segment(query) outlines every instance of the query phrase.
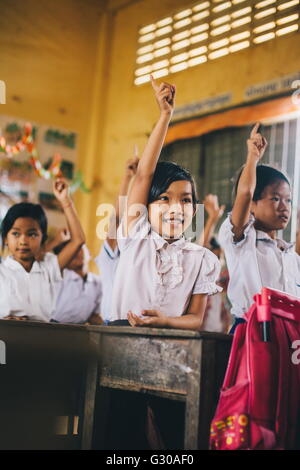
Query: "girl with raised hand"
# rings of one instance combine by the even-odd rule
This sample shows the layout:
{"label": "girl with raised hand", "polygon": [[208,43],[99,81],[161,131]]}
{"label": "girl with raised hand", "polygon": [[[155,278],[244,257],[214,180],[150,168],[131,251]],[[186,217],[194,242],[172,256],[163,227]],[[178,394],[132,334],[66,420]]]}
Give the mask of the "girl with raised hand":
{"label": "girl with raised hand", "polygon": [[112,312],[112,324],[130,324],[134,326],[151,326],[200,330],[207,301],[207,296],[221,290],[216,284],[220,269],[220,264],[216,256],[203,247],[185,240],[183,233],[190,224],[195,213],[197,200],[195,185],[192,177],[189,172],[174,163],[163,162],[157,163],[173,111],[176,91],[175,86],[164,82],[159,85],[152,77],[152,84],[160,111],[160,116],[150,136],[138,166],[128,199],[128,205],[118,231],[118,243],[121,253],[114,284]]}
{"label": "girl with raised hand", "polygon": [[67,183],[62,179],[57,179],[53,186],[53,191],[63,210],[66,218],[70,235],[70,241],[57,256],[47,252],[41,260],[41,253],[47,238],[47,220],[45,212],[39,204],[25,203],[16,204],[10,208],[2,222],[1,229],[2,239],[10,254],[0,265],[0,317],[12,319],[28,319],[44,321],[49,321],[54,311],[57,291],[57,282],[62,280],[61,272],[85,242],[85,237],[73,203],[69,195]]}
{"label": "girl with raised hand", "polygon": [[253,128],[247,143],[248,150],[246,162],[238,176],[235,188],[235,199],[232,211],[222,225],[219,234],[219,240],[224,250],[230,277],[228,289],[228,296],[232,306],[231,312],[235,317],[235,322],[232,331],[233,333],[237,324],[244,321],[243,317],[253,302],[253,296],[261,291],[262,287],[268,287],[300,297],[300,258],[294,249],[294,244],[285,242],[277,237],[277,231],[285,229],[289,222],[291,214],[291,189],[289,180],[282,172],[270,166],[259,164],[267,145],[266,139],[258,132],[259,122]]}

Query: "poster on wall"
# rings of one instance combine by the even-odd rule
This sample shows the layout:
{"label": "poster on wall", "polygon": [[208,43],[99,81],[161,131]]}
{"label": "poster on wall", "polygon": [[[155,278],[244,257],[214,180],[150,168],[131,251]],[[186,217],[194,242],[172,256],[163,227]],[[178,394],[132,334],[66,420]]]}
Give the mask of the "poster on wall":
{"label": "poster on wall", "polygon": [[[65,227],[66,223],[63,213],[52,191],[52,184],[53,180],[39,177],[28,159],[29,155],[26,149],[15,155],[8,156],[4,154],[0,154],[0,222],[10,206],[18,202],[27,201],[41,204],[47,213],[50,234],[58,228]],[[32,128],[32,134],[38,154],[39,160],[45,170],[49,169],[54,159],[56,154],[60,154],[62,158],[60,167],[64,177],[69,181],[73,180],[75,167],[77,159],[78,135],[72,131],[43,124],[31,122]],[[4,115],[0,115],[0,135],[4,137],[7,144],[13,146],[22,138],[24,131],[26,120]]]}

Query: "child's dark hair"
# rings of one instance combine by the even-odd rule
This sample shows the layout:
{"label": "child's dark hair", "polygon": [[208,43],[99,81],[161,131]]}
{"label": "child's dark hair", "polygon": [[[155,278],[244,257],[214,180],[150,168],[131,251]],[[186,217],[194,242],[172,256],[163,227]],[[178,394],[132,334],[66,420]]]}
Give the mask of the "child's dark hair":
{"label": "child's dark hair", "polygon": [[[290,185],[289,179],[279,170],[269,165],[263,164],[256,167],[256,185],[252,200],[255,201],[260,200],[264,191],[266,187],[280,181],[284,181]],[[233,192],[233,201],[237,194],[237,190],[240,178],[245,165],[244,164],[239,171],[235,180]]]}
{"label": "child's dark hair", "polygon": [[14,205],[9,209],[4,218],[1,225],[1,233],[3,246],[8,233],[11,229],[15,221],[19,218],[31,218],[37,221],[39,225],[42,232],[42,244],[46,241],[47,237],[47,228],[48,224],[46,215],[41,205],[27,202],[23,202]]}
{"label": "child's dark hair", "polygon": [[151,186],[149,193],[148,204],[149,204],[157,200],[160,195],[165,192],[168,188],[173,182],[178,181],[185,180],[191,182],[192,192],[192,199],[194,207],[198,201],[196,187],[194,180],[190,172],[179,165],[173,162],[169,162],[161,161],[163,162],[158,162],[153,178]]}

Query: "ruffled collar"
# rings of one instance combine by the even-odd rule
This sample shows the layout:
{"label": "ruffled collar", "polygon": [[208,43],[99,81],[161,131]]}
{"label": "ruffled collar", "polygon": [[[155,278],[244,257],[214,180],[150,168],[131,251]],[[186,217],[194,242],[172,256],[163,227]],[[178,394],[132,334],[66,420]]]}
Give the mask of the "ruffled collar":
{"label": "ruffled collar", "polygon": [[183,235],[178,239],[172,243],[169,243],[155,231],[151,229],[149,236],[154,240],[155,246],[157,251],[162,249],[164,247],[176,247],[176,249],[186,250],[193,251],[199,251],[203,250],[203,247],[195,243],[193,243],[185,239]]}
{"label": "ruffled collar", "polygon": [[158,284],[162,286],[167,286],[172,289],[182,282],[183,278],[183,250],[196,251],[204,251],[203,247],[188,241],[183,236],[174,242],[170,244],[158,234],[156,232],[152,231],[151,235],[155,243],[157,255],[156,260],[156,265],[158,277]]}

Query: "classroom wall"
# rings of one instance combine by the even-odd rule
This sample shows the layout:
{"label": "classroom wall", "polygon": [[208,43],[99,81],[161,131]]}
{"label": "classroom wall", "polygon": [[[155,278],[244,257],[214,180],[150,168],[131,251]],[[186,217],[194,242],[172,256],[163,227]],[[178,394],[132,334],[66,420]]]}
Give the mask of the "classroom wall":
{"label": "classroom wall", "polygon": [[[96,254],[101,242],[96,237],[95,230],[97,222],[96,209],[100,202],[114,202],[126,159],[132,156],[135,143],[141,151],[158,114],[149,83],[138,87],[133,84],[133,78],[138,28],[173,13],[192,3],[184,0],[113,0],[108,2],[92,0],[62,0],[53,2],[28,0],[2,0],[0,21],[1,35],[1,78],[7,82],[8,94],[5,113],[72,129],[80,133],[79,165],[83,169],[86,182],[93,185],[93,191],[91,195],[77,194],[76,201],[92,253]],[[233,92],[233,106],[244,102],[243,94],[246,87],[299,71],[300,67],[299,44],[299,32],[227,56],[172,75],[166,78],[177,85],[178,93],[177,102],[179,106],[227,92]],[[12,95],[20,96],[22,101],[15,101]]]}
{"label": "classroom wall", "polygon": [[[97,64],[97,58],[103,6],[101,1],[93,0],[1,0],[0,25],[0,79],[6,82],[6,104],[0,105],[0,113],[22,118],[39,123],[69,129],[79,134],[79,145],[78,166],[85,170],[84,179],[89,186],[93,183],[93,177],[87,169],[93,166],[90,161],[91,153],[87,151],[91,128],[91,104],[93,96],[93,86]],[[91,195],[80,195],[75,196],[78,209],[81,215],[85,214],[91,198]],[[89,231],[90,224],[83,216],[84,230]]]}

